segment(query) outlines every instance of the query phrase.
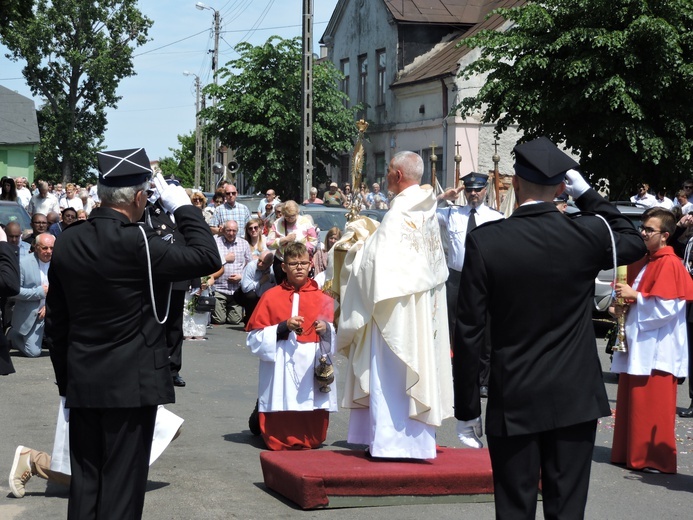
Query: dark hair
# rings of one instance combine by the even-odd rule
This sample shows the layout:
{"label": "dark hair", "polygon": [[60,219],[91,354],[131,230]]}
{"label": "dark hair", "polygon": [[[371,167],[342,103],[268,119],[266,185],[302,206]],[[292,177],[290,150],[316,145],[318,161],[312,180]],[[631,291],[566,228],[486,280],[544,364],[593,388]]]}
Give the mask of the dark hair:
{"label": "dark hair", "polygon": [[[15,182],[13,178],[9,177],[3,177],[1,181],[2,185],[1,187],[0,200],[17,201],[17,192]],[[10,185],[10,188],[8,192],[5,192],[4,187],[6,183]]]}
{"label": "dark hair", "polygon": [[676,220],[674,214],[669,210],[658,207],[654,207],[646,210],[642,215],[642,219],[643,223],[650,218],[659,218],[661,222],[661,227],[663,232],[668,232],[671,239],[676,229]]}
{"label": "dark hair", "polygon": [[284,249],[284,263],[290,258],[298,258],[307,254],[308,252],[306,247],[304,244],[297,242],[293,242]]}

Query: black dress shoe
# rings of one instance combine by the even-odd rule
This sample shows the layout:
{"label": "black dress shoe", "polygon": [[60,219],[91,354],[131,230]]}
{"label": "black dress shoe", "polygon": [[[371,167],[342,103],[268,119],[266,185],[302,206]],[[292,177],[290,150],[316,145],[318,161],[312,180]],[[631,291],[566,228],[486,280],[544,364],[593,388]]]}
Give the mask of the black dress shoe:
{"label": "black dress shoe", "polygon": [[679,417],[684,418],[693,418],[693,402],[691,402],[691,406],[689,408],[685,409],[678,413]]}
{"label": "black dress shoe", "polygon": [[176,375],[172,377],[174,386],[181,387],[185,387],[186,383],[180,375]]}
{"label": "black dress shoe", "polygon": [[488,386],[480,386],[480,397],[484,398],[488,398]]}

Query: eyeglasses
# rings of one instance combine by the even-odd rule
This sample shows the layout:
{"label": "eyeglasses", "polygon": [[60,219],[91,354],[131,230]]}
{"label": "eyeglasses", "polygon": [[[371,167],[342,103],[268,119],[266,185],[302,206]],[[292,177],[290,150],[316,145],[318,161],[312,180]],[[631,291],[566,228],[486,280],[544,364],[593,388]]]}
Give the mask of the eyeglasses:
{"label": "eyeglasses", "polygon": [[682,188],[685,189],[693,189],[693,185],[683,185]]}
{"label": "eyeglasses", "polygon": [[467,192],[477,192],[477,193],[481,192],[484,188],[466,188],[465,186],[464,191]]}
{"label": "eyeglasses", "polygon": [[229,192],[225,192],[225,193],[227,196],[232,195],[236,195],[237,193],[236,191],[233,191]]}
{"label": "eyeglasses", "polygon": [[310,265],[310,261],[306,261],[302,262],[284,262],[287,266],[293,269],[295,269],[300,266],[302,268],[306,268]]}
{"label": "eyeglasses", "polygon": [[657,230],[653,228],[649,227],[641,226],[637,229],[642,233],[649,237],[655,234],[660,234],[664,232],[661,230]]}

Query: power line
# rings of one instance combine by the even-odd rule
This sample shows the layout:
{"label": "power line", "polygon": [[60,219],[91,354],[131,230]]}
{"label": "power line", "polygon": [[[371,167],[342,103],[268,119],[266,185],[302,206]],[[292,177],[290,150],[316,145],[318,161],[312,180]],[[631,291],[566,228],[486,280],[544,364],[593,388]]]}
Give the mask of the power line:
{"label": "power line", "polygon": [[209,28],[199,32],[170,43],[161,46],[156,48],[133,55],[133,57],[136,57],[144,55],[181,42],[199,35],[209,31]]}
{"label": "power line", "polygon": [[[264,31],[282,29],[302,27],[299,23],[295,25],[290,25],[244,29],[228,30],[220,31],[220,34],[229,33],[237,33],[244,32],[248,33],[260,31]],[[181,39],[161,46],[156,48],[133,55],[133,57],[136,57],[151,53],[158,50],[168,47],[199,35],[210,30],[207,29]],[[326,21],[322,22],[316,22],[312,25],[319,25],[326,24],[329,22]],[[12,79],[24,79],[22,78],[7,78],[7,80]],[[233,46],[227,42],[226,43],[233,48]],[[245,41],[244,37],[241,41]]]}

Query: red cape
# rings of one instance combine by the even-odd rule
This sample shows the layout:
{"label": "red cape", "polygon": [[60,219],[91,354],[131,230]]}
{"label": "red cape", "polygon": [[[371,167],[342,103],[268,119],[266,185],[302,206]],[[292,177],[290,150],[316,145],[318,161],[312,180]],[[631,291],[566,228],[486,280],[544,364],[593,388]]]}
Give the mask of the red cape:
{"label": "red cape", "polygon": [[304,333],[298,337],[298,342],[318,342],[319,338],[312,324],[319,318],[333,324],[334,314],[334,300],[320,291],[315,281],[309,280],[297,291],[286,281],[264,293],[250,318],[246,327],[246,331],[256,330],[281,323],[291,317],[293,294],[298,291],[299,297],[299,304],[298,315],[303,316],[305,320],[303,325]]}
{"label": "red cape", "polygon": [[[693,280],[683,265],[681,260],[674,252],[672,246],[666,246],[658,251],[649,255],[645,270],[637,290],[645,297],[658,297],[664,299],[679,299],[693,301]],[[641,269],[643,261],[629,265],[629,282],[630,286]]]}

